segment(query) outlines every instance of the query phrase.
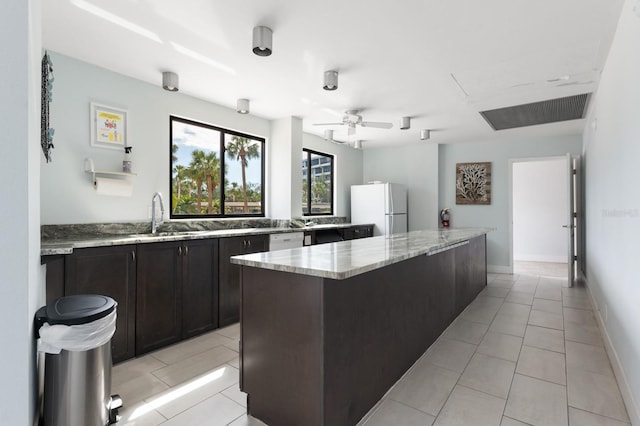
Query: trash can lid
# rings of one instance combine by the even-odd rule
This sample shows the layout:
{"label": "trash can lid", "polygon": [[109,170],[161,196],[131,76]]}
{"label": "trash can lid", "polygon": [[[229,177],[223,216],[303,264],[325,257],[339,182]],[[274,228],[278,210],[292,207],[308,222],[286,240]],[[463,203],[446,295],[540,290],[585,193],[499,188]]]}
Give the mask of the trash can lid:
{"label": "trash can lid", "polygon": [[105,317],[116,309],[117,303],[114,299],[101,295],[73,295],[69,296],[60,297],[42,308],[37,312],[38,320],[54,325],[58,324],[67,325],[74,325],[85,324]]}

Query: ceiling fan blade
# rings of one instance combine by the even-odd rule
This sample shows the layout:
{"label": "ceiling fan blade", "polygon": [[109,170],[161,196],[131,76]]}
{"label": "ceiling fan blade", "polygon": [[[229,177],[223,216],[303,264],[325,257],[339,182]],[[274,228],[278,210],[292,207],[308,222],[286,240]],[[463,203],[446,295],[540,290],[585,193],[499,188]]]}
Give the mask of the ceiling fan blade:
{"label": "ceiling fan blade", "polygon": [[378,122],[360,122],[361,126],[363,127],[380,128],[389,129],[393,127],[392,123]]}
{"label": "ceiling fan blade", "polygon": [[312,124],[318,126],[335,125],[341,125],[345,124],[341,122],[338,122],[334,123],[314,123]]}

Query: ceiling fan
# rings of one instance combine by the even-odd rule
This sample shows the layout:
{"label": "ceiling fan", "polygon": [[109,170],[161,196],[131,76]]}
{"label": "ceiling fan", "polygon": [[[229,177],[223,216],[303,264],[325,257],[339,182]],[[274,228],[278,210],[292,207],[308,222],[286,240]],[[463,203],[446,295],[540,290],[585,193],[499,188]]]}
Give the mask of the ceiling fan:
{"label": "ceiling fan", "polygon": [[318,126],[341,125],[348,125],[348,135],[352,135],[355,134],[356,125],[357,126],[375,128],[389,129],[393,127],[392,123],[382,122],[375,122],[363,121],[362,117],[359,113],[359,110],[348,110],[342,118],[342,122],[328,123],[313,123]]}

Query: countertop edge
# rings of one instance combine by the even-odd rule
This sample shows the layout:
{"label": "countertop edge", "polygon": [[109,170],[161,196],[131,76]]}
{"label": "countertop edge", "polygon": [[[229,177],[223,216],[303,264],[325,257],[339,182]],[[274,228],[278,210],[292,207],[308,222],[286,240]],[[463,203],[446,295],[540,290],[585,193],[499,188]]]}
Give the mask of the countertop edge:
{"label": "countertop edge", "polygon": [[[285,262],[274,260],[261,260],[260,257],[268,256],[266,252],[235,256],[231,256],[231,263],[240,265],[323,278],[342,280],[412,258],[423,255],[433,255],[465,244],[471,239],[492,232],[493,228],[462,228],[454,231],[465,232],[465,236],[453,237],[442,243],[431,244],[401,253],[392,255],[380,261],[372,262],[368,264],[339,271],[306,266],[292,265]],[[381,241],[405,238],[411,239],[412,237],[427,233],[440,233],[444,231],[414,231],[387,239],[383,237],[376,237],[357,240],[361,244],[365,244],[369,241],[373,244]],[[289,249],[292,256],[306,254],[311,255],[317,246],[309,246],[301,248]],[[334,245],[339,248],[341,244],[349,244],[354,241],[339,242],[325,244],[321,246]],[[282,249],[281,255],[287,254]]]}

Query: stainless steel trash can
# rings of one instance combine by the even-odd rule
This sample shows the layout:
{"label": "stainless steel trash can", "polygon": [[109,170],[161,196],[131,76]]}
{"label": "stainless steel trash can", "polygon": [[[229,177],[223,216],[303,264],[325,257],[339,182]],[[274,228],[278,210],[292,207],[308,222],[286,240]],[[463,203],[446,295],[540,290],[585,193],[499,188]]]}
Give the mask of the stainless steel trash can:
{"label": "stainless steel trash can", "polygon": [[[111,396],[111,337],[114,331],[100,330],[107,315],[115,315],[117,304],[114,300],[106,296],[94,295],[77,295],[62,297],[39,309],[36,314],[37,330],[44,336],[41,326],[46,323],[50,326],[63,325],[71,328],[60,328],[63,333],[68,331],[64,342],[60,342],[60,353],[46,353],[44,367],[44,400],[42,417],[44,426],[104,426],[117,422],[117,410],[123,404],[117,395]],[[100,333],[104,334],[96,341],[107,341],[92,348],[91,341]],[[83,326],[81,333],[74,332],[73,326]],[[83,345],[89,347],[83,350],[76,350]],[[65,345],[73,350],[65,350]],[[73,342],[74,337],[81,341]]]}

